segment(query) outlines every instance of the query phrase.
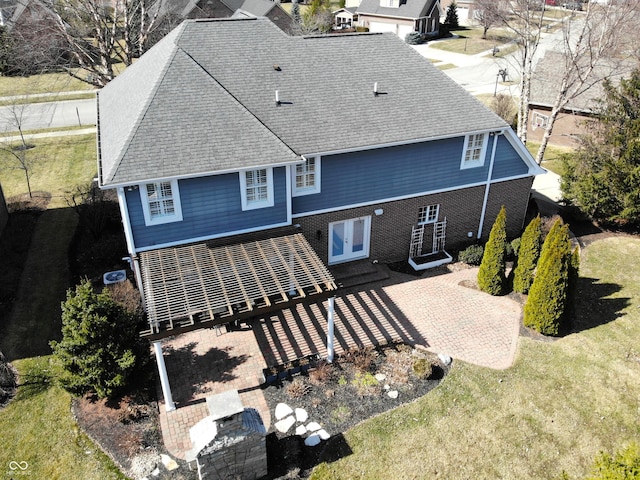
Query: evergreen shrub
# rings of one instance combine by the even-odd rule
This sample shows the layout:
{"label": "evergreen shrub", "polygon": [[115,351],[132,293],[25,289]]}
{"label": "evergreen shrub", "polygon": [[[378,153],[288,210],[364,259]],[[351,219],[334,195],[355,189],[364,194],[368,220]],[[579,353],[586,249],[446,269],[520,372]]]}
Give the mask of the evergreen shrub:
{"label": "evergreen shrub", "polygon": [[484,247],[481,245],[474,244],[459,252],[458,256],[458,260],[469,265],[477,266],[481,263],[484,251]]}
{"label": "evergreen shrub", "polygon": [[535,270],[539,259],[542,241],[541,219],[537,215],[529,224],[526,228],[521,238],[518,257],[516,266],[514,270],[513,285],[513,290],[520,293],[527,294],[533,282]]}
{"label": "evergreen shrub", "polygon": [[534,280],[526,303],[524,307],[524,325],[531,328],[545,335],[558,335],[564,326],[567,298],[569,265],[571,257],[571,251],[568,231],[568,227],[558,220],[551,229],[543,245]]}
{"label": "evergreen shrub", "polygon": [[494,295],[501,295],[504,291],[506,283],[505,273],[506,253],[507,238],[506,233],[506,210],[503,205],[492,227],[487,244],[485,246],[484,252],[478,275],[478,285],[481,291]]}

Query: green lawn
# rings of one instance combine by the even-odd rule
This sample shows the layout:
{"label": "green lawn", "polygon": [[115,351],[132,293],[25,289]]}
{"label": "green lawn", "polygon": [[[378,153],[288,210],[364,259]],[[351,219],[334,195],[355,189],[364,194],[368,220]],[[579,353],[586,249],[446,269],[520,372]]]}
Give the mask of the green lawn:
{"label": "green lawn", "polygon": [[[27,141],[37,147],[26,151],[26,154],[35,159],[31,179],[32,191],[49,192],[52,196],[50,207],[63,207],[67,205],[64,199],[65,193],[71,190],[77,185],[89,182],[97,170],[96,161],[96,153],[95,134],[44,138]],[[5,151],[8,145],[0,143],[0,182],[7,198],[27,192],[26,182],[23,172],[15,168],[17,163],[13,156]]]}
{"label": "green lawn", "polygon": [[418,401],[363,423],[345,434],[345,439],[353,453],[335,462],[319,464],[312,475],[313,479],[437,478],[448,479],[492,478],[515,479],[554,479],[564,470],[573,477],[587,474],[597,451],[615,452],[631,442],[640,440],[640,348],[637,340],[640,336],[640,238],[619,237],[599,241],[588,247],[583,253],[577,310],[581,331],[552,342],[543,342],[521,337],[515,366],[502,372],[457,362],[439,387]]}
{"label": "green lawn", "polygon": [[[17,361],[13,364],[19,370],[21,386],[15,399],[6,407],[0,410],[0,431],[2,435],[0,442],[0,470],[1,478],[13,479],[73,479],[94,480],[125,479],[113,462],[94,445],[91,441],[78,427],[71,415],[70,406],[71,396],[51,383],[55,374],[49,357],[38,357]],[[10,462],[17,462],[28,467],[13,473],[9,468]]]}

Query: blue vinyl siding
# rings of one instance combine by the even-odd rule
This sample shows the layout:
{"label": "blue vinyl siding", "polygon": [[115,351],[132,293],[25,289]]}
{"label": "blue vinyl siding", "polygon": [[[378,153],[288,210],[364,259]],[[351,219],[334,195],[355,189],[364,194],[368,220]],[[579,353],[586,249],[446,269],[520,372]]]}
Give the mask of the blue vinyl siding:
{"label": "blue vinyl siding", "polygon": [[528,167],[513,147],[505,137],[501,135],[498,138],[498,146],[497,146],[492,175],[492,180],[496,180],[527,174],[529,170]]}
{"label": "blue vinyl siding", "polygon": [[[489,137],[484,165],[476,168],[460,169],[464,137],[350,153],[322,157],[321,193],[292,198],[292,211],[294,215],[303,213],[352,205],[452,188],[486,181],[493,144],[493,137]],[[501,135],[498,140],[493,178],[502,178],[527,172],[528,168],[506,139]]]}
{"label": "blue vinyl siding", "polygon": [[179,180],[179,187],[183,217],[182,221],[149,227],[145,226],[139,190],[126,192],[127,202],[136,248],[142,248],[166,243],[179,242],[201,237],[210,237],[236,231],[264,227],[287,222],[286,170],[283,166],[273,169],[274,191],[274,207],[242,211],[241,206],[240,187],[238,173]]}

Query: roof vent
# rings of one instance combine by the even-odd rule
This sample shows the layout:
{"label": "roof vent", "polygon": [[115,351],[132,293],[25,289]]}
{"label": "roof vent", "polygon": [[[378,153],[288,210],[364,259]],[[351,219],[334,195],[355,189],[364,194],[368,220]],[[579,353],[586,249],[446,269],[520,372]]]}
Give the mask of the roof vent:
{"label": "roof vent", "polygon": [[373,90],[374,96],[378,96],[379,92],[378,91],[378,82],[376,82],[375,81]]}
{"label": "roof vent", "polygon": [[275,101],[277,106],[280,106],[281,104],[279,93],[279,91],[277,90],[275,90]]}
{"label": "roof vent", "polygon": [[278,64],[274,64],[273,67],[274,70],[277,71],[281,71],[281,67]]}

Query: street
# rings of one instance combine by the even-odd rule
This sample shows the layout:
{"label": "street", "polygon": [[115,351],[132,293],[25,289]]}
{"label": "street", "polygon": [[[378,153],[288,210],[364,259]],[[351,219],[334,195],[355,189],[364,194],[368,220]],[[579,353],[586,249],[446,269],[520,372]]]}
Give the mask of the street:
{"label": "street", "polygon": [[51,128],[61,128],[73,126],[85,126],[96,125],[96,99],[84,99],[28,104],[22,104],[0,107],[0,132],[17,132],[19,125],[23,131]]}
{"label": "street", "polygon": [[[490,51],[474,55],[468,55],[444,51],[433,47],[433,44],[447,40],[437,40],[425,44],[411,46],[421,55],[433,61],[436,66],[447,64],[456,66],[443,70],[445,74],[473,95],[503,93],[519,96],[517,54],[511,54],[504,57],[493,57]],[[71,100],[0,107],[0,132],[17,132],[20,125],[23,131],[38,129],[96,125],[96,99],[86,99],[84,100]],[[536,58],[541,58],[546,50],[554,48],[562,39],[562,29],[556,32],[543,34],[537,50]],[[505,69],[508,73],[507,82],[503,82],[498,72]]]}

